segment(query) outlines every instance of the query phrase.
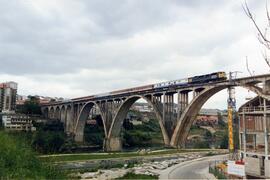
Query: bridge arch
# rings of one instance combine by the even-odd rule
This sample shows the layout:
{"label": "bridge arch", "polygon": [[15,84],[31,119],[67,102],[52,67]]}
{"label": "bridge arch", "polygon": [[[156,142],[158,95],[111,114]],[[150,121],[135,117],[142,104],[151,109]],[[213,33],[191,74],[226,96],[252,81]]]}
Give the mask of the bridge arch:
{"label": "bridge arch", "polygon": [[65,120],[66,122],[65,127],[65,131],[68,133],[72,132],[72,128],[73,116],[72,107],[73,106],[69,105],[66,107]]}
{"label": "bridge arch", "polygon": [[55,119],[60,120],[60,114],[61,116],[60,112],[61,113],[60,111],[60,107],[58,105],[55,110]]}
{"label": "bridge arch", "polygon": [[[191,126],[195,120],[197,115],[199,112],[201,108],[206,102],[208,99],[220,91],[224,89],[228,88],[228,85],[222,85],[218,86],[215,86],[207,88],[202,91],[196,96],[194,98],[188,105],[180,117],[177,121],[177,124],[171,139],[170,145],[174,147],[180,146],[184,146],[183,145],[186,139]],[[270,99],[269,97],[265,96],[262,92],[262,88],[255,86],[254,84],[250,85],[244,84],[245,85],[239,84],[236,85],[247,89],[252,91],[260,96],[261,96],[265,98]]]}
{"label": "bridge arch", "polygon": [[152,107],[157,118],[161,129],[163,138],[165,145],[169,145],[169,138],[166,130],[162,121],[162,116],[160,112],[159,112],[157,108],[151,100],[151,95],[150,97],[146,96],[136,95],[128,98],[122,103],[117,112],[112,122],[112,124],[108,134],[108,139],[115,139],[119,138],[124,119],[125,119],[127,115],[129,110],[131,107],[137,100],[142,99],[143,99]]}
{"label": "bridge arch", "polygon": [[56,116],[54,116],[55,110],[54,112],[54,107],[53,106],[49,108],[49,118],[52,119]]}
{"label": "bridge arch", "polygon": [[77,118],[74,130],[75,137],[75,141],[79,142],[83,142],[84,134],[84,130],[86,121],[89,115],[89,113],[94,106],[96,106],[99,110],[100,111],[103,124],[104,128],[105,137],[107,137],[107,131],[105,125],[104,118],[104,114],[99,106],[96,102],[91,101],[86,103],[81,107],[81,109],[78,118]]}
{"label": "bridge arch", "polygon": [[60,110],[60,121],[65,124],[66,122],[66,109],[64,105],[63,105]]}
{"label": "bridge arch", "polygon": [[43,117],[47,119],[48,117],[49,119],[49,108],[47,107],[43,108],[42,107],[42,111]]}

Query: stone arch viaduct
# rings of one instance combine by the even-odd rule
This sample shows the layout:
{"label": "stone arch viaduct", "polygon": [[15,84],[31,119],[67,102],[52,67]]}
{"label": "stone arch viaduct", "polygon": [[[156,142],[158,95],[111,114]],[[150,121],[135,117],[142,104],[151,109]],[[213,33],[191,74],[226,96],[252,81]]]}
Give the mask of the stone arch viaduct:
{"label": "stone arch viaduct", "polygon": [[[162,132],[164,144],[171,147],[182,147],[184,144],[188,134],[189,130],[201,108],[208,99],[218,92],[232,86],[240,86],[254,92],[260,96],[269,100],[270,100],[270,74],[261,75],[224,81],[199,84],[191,84],[184,86],[174,86],[156,91],[147,90],[138,92],[118,94],[109,96],[95,97],[91,96],[73,99],[69,101],[51,103],[42,106],[42,112],[45,118],[52,119],[57,119],[64,123],[66,133],[72,135],[77,142],[82,142],[84,138],[84,129],[86,120],[88,119],[90,110],[94,108],[100,113],[103,122],[105,135],[104,144],[104,151],[119,151],[122,147],[120,133],[124,118],[125,119],[130,108],[138,99],[143,99],[152,107],[160,126]],[[175,108],[175,103],[177,100],[177,108]]]}

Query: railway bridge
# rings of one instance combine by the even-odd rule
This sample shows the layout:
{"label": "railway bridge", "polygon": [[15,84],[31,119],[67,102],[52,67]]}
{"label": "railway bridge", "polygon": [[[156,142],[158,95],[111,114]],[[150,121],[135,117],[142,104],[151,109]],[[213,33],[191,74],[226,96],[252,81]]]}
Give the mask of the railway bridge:
{"label": "railway bridge", "polygon": [[[123,92],[116,95],[90,96],[72,99],[70,101],[50,103],[42,106],[42,112],[45,117],[51,119],[60,119],[64,124],[66,133],[71,134],[77,142],[82,142],[84,138],[84,128],[90,112],[94,108],[99,110],[103,122],[105,135],[104,144],[104,151],[120,151],[122,148],[120,133],[123,122],[126,117],[129,110],[134,103],[140,99],[144,99],[152,107],[160,126],[162,132],[164,144],[171,147],[183,147],[183,146],[188,135],[189,130],[202,106],[212,96],[222,90],[231,87],[240,86],[254,92],[258,95],[269,100],[270,100],[270,74],[263,74],[263,75],[241,78],[211,82],[190,84],[175,86],[177,85],[171,85],[166,88],[139,90],[131,92]],[[177,111],[174,110],[174,103],[177,102]]]}

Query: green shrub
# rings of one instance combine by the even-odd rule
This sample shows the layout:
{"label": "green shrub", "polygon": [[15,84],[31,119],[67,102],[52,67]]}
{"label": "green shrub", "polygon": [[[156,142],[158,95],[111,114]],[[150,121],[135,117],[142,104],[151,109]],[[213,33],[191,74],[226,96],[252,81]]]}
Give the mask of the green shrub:
{"label": "green shrub", "polygon": [[52,153],[59,152],[61,148],[65,141],[64,133],[63,132],[45,131],[38,131],[36,132],[35,132],[31,143],[33,148],[37,151],[41,153]]}
{"label": "green shrub", "polygon": [[128,173],[122,177],[116,179],[120,179],[118,180],[123,179],[158,179],[158,176],[149,175],[137,174],[135,174],[130,172]]}
{"label": "green shrub", "polygon": [[0,179],[39,179],[61,179],[65,178],[65,174],[57,171],[54,167],[48,164],[49,163],[44,164],[37,158],[35,153],[32,151],[30,146],[25,142],[23,138],[18,138],[15,136],[7,134],[6,132],[0,131],[0,140],[1,144],[0,149]]}
{"label": "green shrub", "polygon": [[213,167],[209,167],[209,173],[213,174],[217,179],[226,179],[228,178],[224,175],[226,174],[224,174],[217,169],[218,168]]}

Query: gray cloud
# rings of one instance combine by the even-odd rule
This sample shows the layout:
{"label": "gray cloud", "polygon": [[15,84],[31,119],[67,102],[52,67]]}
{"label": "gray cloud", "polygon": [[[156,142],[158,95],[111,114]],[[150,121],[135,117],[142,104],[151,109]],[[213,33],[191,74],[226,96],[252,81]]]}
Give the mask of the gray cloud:
{"label": "gray cloud", "polygon": [[[34,0],[16,1],[1,0],[0,5],[0,59],[1,63],[0,80],[5,81],[14,79],[20,83],[22,93],[51,95],[56,96],[75,97],[115,89],[190,76],[220,70],[245,70],[243,59],[249,55],[252,64],[257,73],[265,72],[266,69],[261,59],[260,51],[255,35],[255,31],[248,19],[244,14],[241,5],[241,1],[211,1],[193,0],[189,1],[179,0],[164,1],[160,0],[124,0],[108,1],[104,0],[78,1],[65,0],[51,1]],[[259,17],[264,14],[264,3],[253,0],[248,2]]]}

